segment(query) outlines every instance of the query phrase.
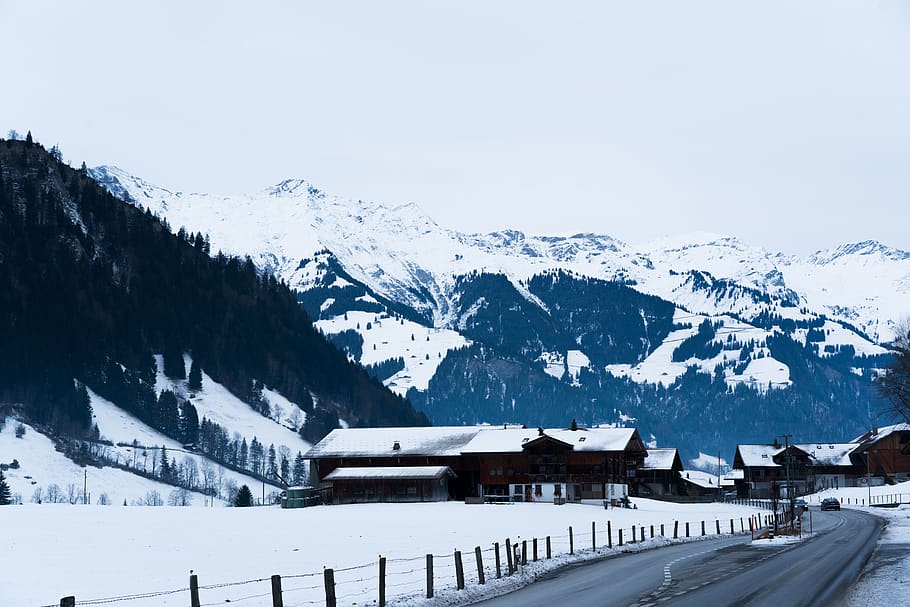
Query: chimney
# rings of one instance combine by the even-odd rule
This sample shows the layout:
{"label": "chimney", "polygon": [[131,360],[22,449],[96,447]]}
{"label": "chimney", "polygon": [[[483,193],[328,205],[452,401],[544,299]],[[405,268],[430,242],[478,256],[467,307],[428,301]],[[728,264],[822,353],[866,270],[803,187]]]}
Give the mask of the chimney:
{"label": "chimney", "polygon": [[399,441],[395,441],[393,445],[392,449],[397,451],[401,449]]}
{"label": "chimney", "polygon": [[577,431],[578,427],[577,423],[575,419],[573,419],[571,423],[570,429],[573,431]]}
{"label": "chimney", "polygon": [[878,434],[878,430],[877,426],[873,425],[871,431],[872,436],[876,436]]}
{"label": "chimney", "polygon": [[542,427],[538,427],[538,430],[539,436],[543,436],[544,435],[544,431]]}
{"label": "chimney", "polygon": [[779,448],[780,446],[780,444],[777,437],[774,438],[773,447],[775,448]]}

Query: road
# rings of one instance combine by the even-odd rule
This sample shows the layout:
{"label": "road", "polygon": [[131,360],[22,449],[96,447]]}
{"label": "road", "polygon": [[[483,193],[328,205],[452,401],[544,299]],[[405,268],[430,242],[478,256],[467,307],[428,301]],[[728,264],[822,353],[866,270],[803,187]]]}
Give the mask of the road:
{"label": "road", "polygon": [[548,607],[568,601],[568,607],[607,607],[692,606],[699,607],[728,606],[775,607],[836,605],[843,597],[873,551],[881,531],[881,521],[875,517],[851,511],[825,512],[813,510],[814,536],[797,543],[762,547],[760,542],[753,544],[749,536],[737,536],[682,544],[636,553],[618,555],[596,562],[563,569],[517,591],[483,602],[483,607]]}

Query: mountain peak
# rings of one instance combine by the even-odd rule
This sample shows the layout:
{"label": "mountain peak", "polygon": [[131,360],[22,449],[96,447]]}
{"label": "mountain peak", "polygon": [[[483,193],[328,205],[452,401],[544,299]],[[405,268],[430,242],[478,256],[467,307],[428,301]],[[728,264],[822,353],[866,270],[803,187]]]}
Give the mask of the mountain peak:
{"label": "mountain peak", "polygon": [[821,250],[810,256],[809,261],[819,265],[827,265],[838,261],[865,256],[876,256],[894,261],[905,261],[910,260],[910,253],[884,244],[875,240],[865,240],[857,242],[843,244],[832,250]]}

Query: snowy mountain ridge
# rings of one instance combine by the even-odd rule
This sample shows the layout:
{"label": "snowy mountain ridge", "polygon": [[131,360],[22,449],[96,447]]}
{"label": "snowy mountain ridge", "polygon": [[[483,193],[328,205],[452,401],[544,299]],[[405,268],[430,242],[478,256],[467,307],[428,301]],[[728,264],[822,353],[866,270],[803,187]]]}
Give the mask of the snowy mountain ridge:
{"label": "snowy mountain ridge", "polygon": [[[636,247],[606,235],[581,233],[570,236],[529,236],[513,229],[484,234],[464,234],[438,225],[414,203],[392,206],[329,195],[305,180],[290,179],[252,195],[222,196],[174,192],[153,185],[113,166],[91,169],[91,175],[113,192],[167,219],[172,226],[209,234],[213,249],[250,257],[259,265],[286,280],[292,288],[304,290],[312,285],[313,271],[304,267],[317,251],[330,250],[347,273],[383,297],[403,303],[424,315],[428,323],[440,328],[456,328],[454,279],[475,272],[502,273],[516,285],[538,273],[559,269],[594,278],[626,282],[638,290],[672,301],[692,312],[714,314],[730,312],[729,301],[712,301],[692,286],[692,270],[711,280],[725,280],[793,305],[808,308],[859,328],[877,342],[889,341],[892,327],[910,308],[910,253],[870,241],[847,244],[800,258],[745,244],[734,237],[711,234],[692,234],[663,239]],[[740,300],[738,314],[759,308]]]}

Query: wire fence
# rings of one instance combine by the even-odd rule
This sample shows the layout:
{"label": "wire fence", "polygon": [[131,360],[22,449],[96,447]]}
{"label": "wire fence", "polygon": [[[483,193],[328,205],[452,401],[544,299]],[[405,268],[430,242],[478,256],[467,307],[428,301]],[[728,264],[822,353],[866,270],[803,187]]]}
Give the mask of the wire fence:
{"label": "wire fence", "polygon": [[[665,522],[618,526],[609,521],[594,521],[583,528],[568,527],[564,533],[558,535],[509,537],[467,550],[454,549],[451,553],[428,553],[422,556],[387,558],[379,556],[374,561],[338,568],[327,568],[317,572],[299,573],[201,585],[197,575],[191,575],[189,586],[177,589],[93,599],[62,598],[59,603],[40,607],[71,607],[97,605],[127,604],[131,607],[148,607],[168,604],[185,606],[189,597],[190,607],[207,607],[229,603],[247,606],[298,607],[321,605],[328,607],[346,607],[368,603],[383,607],[393,599],[423,597],[431,598],[438,592],[456,592],[520,576],[534,576],[559,564],[604,556],[620,551],[632,551],[704,537],[755,533],[770,528],[784,527],[791,523],[787,511],[754,513],[747,517],[693,521],[673,519]],[[751,501],[747,505],[765,508],[771,503]]]}

